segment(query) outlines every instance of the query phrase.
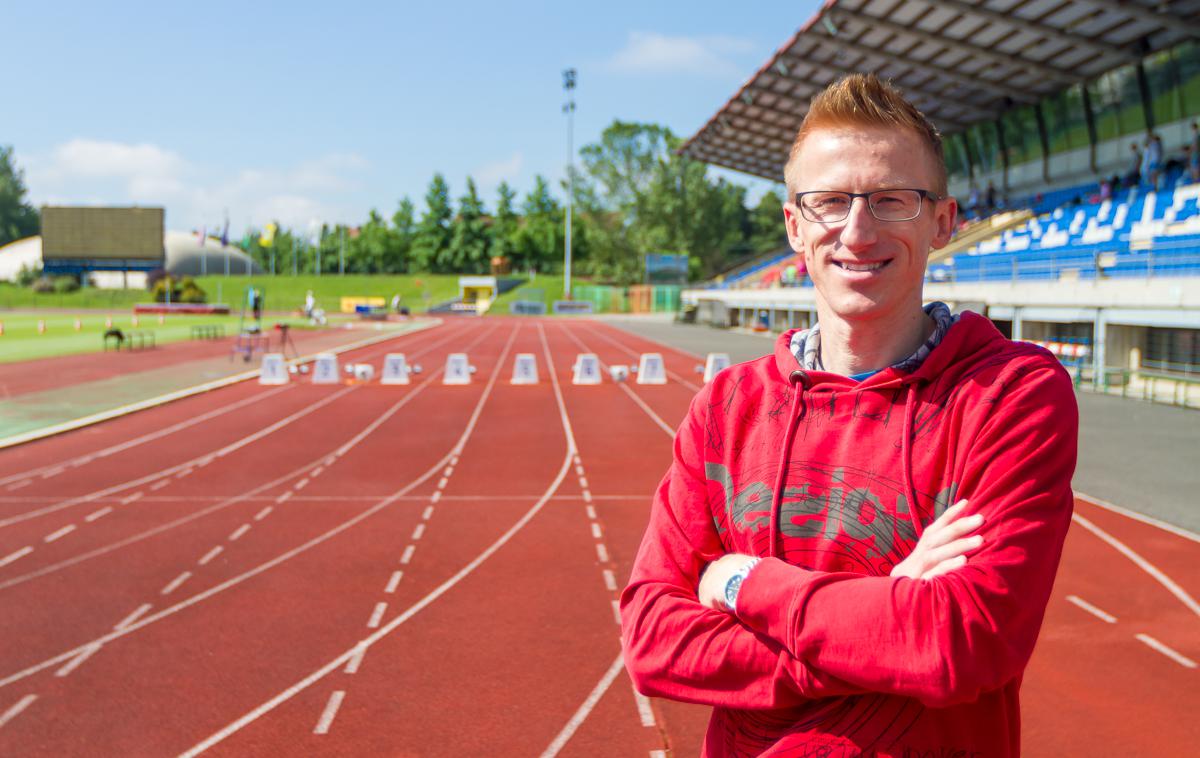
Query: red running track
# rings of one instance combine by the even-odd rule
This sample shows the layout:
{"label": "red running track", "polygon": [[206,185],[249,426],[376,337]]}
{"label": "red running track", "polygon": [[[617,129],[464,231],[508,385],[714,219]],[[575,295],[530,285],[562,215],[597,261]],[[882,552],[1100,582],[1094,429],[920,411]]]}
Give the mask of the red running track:
{"label": "red running track", "polygon": [[[237,385],[0,453],[0,716],[0,755],[180,754],[203,751],[220,755],[695,755],[707,720],[706,708],[637,697],[621,666],[614,606],[645,526],[649,496],[669,462],[671,433],[699,384],[693,357],[590,321],[488,319],[455,322],[348,354],[343,360],[380,362],[383,353],[400,350],[427,369],[408,386]],[[1189,710],[1200,658],[1198,541],[1080,499],[1043,633],[1023,686],[1026,755],[1184,754],[1200,735]],[[594,351],[605,364],[633,363],[640,351],[662,352],[672,381],[666,386],[569,384],[575,354]],[[439,369],[449,353],[466,351],[478,370],[469,386],[442,386]],[[513,358],[521,351],[537,355],[540,384],[510,385]]]}

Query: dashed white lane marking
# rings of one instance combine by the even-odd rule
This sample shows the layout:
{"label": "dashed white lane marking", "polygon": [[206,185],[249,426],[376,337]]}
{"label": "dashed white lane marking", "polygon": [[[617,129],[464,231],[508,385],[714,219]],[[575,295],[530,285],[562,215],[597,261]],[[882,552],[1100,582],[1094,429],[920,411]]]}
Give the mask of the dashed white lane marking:
{"label": "dashed white lane marking", "polygon": [[156,491],[162,489],[170,484],[170,480],[165,478],[160,480],[149,486],[149,491]]}
{"label": "dashed white lane marking", "polygon": [[277,504],[281,504],[291,498],[294,493],[290,490],[283,493],[276,498],[275,501]]}
{"label": "dashed white lane marking", "polygon": [[84,520],[90,523],[112,512],[113,508],[110,506],[106,506],[84,517]]}
{"label": "dashed white lane marking", "polygon": [[1186,607],[1200,617],[1200,604],[1183,588],[1171,579],[1163,572],[1129,547],[1084,517],[1077,514],[1072,514],[1072,519],[1102,540],[1124,555],[1149,574],[1171,593],[1177,597]]}
{"label": "dashed white lane marking", "polygon": [[597,543],[596,548],[598,556],[601,562],[607,563],[609,560],[609,556],[606,547],[603,543]]}
{"label": "dashed white lane marking", "polygon": [[17,550],[5,557],[0,559],[0,567],[6,566],[27,555],[33,551],[33,546],[26,546]]}
{"label": "dashed white lane marking", "polygon": [[385,593],[390,594],[394,593],[403,575],[402,571],[398,570],[393,572],[385,589]]}
{"label": "dashed white lane marking", "polygon": [[418,523],[414,529],[411,539],[414,541],[420,540],[423,535],[425,528],[425,523]]}
{"label": "dashed white lane marking", "polygon": [[345,695],[345,691],[334,691],[331,696],[314,729],[313,733],[320,735],[327,734]]}
{"label": "dashed white lane marking", "polygon": [[444,477],[448,478],[453,475],[454,468],[453,466],[449,466],[444,470],[443,475]]}
{"label": "dashed white lane marking", "polygon": [[260,512],[256,514],[254,518],[256,521],[260,521],[272,512],[273,509],[272,506],[267,506],[260,511]]}
{"label": "dashed white lane marking", "polygon": [[583,466],[577,463],[575,467],[576,474],[581,477],[584,476]]}
{"label": "dashed white lane marking", "polygon": [[408,564],[410,561],[415,550],[415,546],[409,544],[405,549],[401,557],[400,562],[402,564]]}
{"label": "dashed white lane marking", "polygon": [[28,479],[14,483],[6,488],[7,491],[14,491],[23,488],[32,484],[34,480]]}
{"label": "dashed white lane marking", "polygon": [[606,588],[610,591],[617,591],[617,586],[615,576],[612,570],[608,569],[604,569],[603,572],[604,580]]}
{"label": "dashed white lane marking", "polygon": [[345,673],[350,674],[356,674],[366,653],[366,647],[362,645],[359,645],[354,654],[349,660],[344,670]]}
{"label": "dashed white lane marking", "polygon": [[554,758],[567,743],[593,710],[623,668],[623,658],[619,653],[615,660],[579,708],[547,748],[541,753],[541,758]]}
{"label": "dashed white lane marking", "polygon": [[306,477],[301,479],[294,485],[294,489],[298,491],[304,488],[309,482],[309,478]]}
{"label": "dashed white lane marking", "polygon": [[1180,665],[1190,669],[1195,669],[1198,665],[1197,663],[1152,637],[1143,633],[1134,635],[1137,639],[1153,649],[1170,658]]}
{"label": "dashed white lane marking", "polygon": [[180,479],[185,477],[193,473],[194,469],[190,467],[175,474],[175,479]]}
{"label": "dashed white lane marking", "polygon": [[593,506],[589,505],[585,508],[589,519],[593,520],[597,520],[597,515],[595,510]]}
{"label": "dashed white lane marking", "polygon": [[582,493],[582,496],[585,502],[589,503],[592,502],[593,497],[589,490],[585,489]]}
{"label": "dashed white lane marking", "polygon": [[66,467],[59,465],[61,466],[54,467],[43,472],[41,475],[43,479],[50,478],[64,472]]}
{"label": "dashed white lane marking", "polygon": [[102,648],[100,644],[94,644],[87,647],[84,651],[61,667],[55,673],[55,677],[66,677],[75,669]]}
{"label": "dashed white lane marking", "polygon": [[665,750],[651,750],[649,753],[649,758],[667,758]]}
{"label": "dashed white lane marking", "polygon": [[231,541],[235,541],[242,536],[251,528],[249,524],[243,524],[230,534],[228,538]]}
{"label": "dashed white lane marking", "polygon": [[114,630],[121,630],[137,621],[144,614],[152,608],[151,604],[145,603],[136,609],[124,619],[119,622],[114,626]]}
{"label": "dashed white lane marking", "polygon": [[589,487],[586,477],[579,477],[579,483],[582,489],[588,489]]}
{"label": "dashed white lane marking", "polygon": [[434,510],[433,505],[428,505],[425,509],[422,515],[422,520],[429,520],[432,515]]}
{"label": "dashed white lane marking", "polygon": [[211,550],[198,560],[198,564],[204,566],[212,560],[224,550],[223,546],[218,545]]}
{"label": "dashed white lane marking", "polygon": [[376,604],[366,627],[374,629],[378,627],[387,608],[387,603],[381,601]]}
{"label": "dashed white lane marking", "polygon": [[573,459],[573,463],[577,465],[581,465],[581,458],[579,455],[575,455]]}
{"label": "dashed white lane marking", "polygon": [[602,535],[600,527],[598,523],[593,522],[591,525],[592,536],[597,539],[601,539]]}
{"label": "dashed white lane marking", "polygon": [[192,576],[191,571],[184,571],[169,583],[161,590],[161,594],[164,595],[170,594]]}
{"label": "dashed white lane marking", "polygon": [[50,543],[55,541],[70,533],[76,529],[76,525],[72,524],[69,524],[43,538],[45,543]]}
{"label": "dashed white lane marking", "polygon": [[648,699],[634,688],[633,692],[642,726],[647,727],[654,727],[656,724],[652,709]]}
{"label": "dashed white lane marking", "polygon": [[611,605],[613,613],[615,623],[619,626],[621,625],[621,619],[619,601],[615,599],[611,600]]}
{"label": "dashed white lane marking", "polygon": [[310,474],[310,478],[314,478],[320,475],[326,467],[322,465],[315,468]]}
{"label": "dashed white lane marking", "polygon": [[144,493],[139,491],[132,494],[122,499],[121,503],[127,505],[143,497]]}
{"label": "dashed white lane marking", "polygon": [[450,462],[452,466],[456,466],[460,458],[456,455],[451,458]]}
{"label": "dashed white lane marking", "polygon": [[15,718],[38,698],[36,694],[29,694],[20,700],[1,715],[0,716],[0,729]]}
{"label": "dashed white lane marking", "polygon": [[1117,618],[1082,599],[1075,595],[1067,595],[1066,600],[1096,617],[1110,624],[1117,623]]}
{"label": "dashed white lane marking", "polygon": [[431,497],[431,502],[436,503],[440,500],[442,493],[440,490],[436,490]]}
{"label": "dashed white lane marking", "polygon": [[437,487],[439,490],[444,489],[448,482],[448,478],[444,477],[439,480]]}

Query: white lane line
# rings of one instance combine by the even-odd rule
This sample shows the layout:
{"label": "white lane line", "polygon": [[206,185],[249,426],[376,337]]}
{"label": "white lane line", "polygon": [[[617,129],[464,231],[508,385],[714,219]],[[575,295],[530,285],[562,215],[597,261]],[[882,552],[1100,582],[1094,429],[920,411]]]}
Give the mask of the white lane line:
{"label": "white lane line", "polygon": [[60,668],[55,673],[55,677],[66,677],[74,670],[83,663],[100,649],[101,645],[97,644],[93,644],[84,649],[84,651]]}
{"label": "white lane line", "polygon": [[612,570],[608,569],[604,569],[603,572],[604,580],[606,588],[610,591],[617,591],[617,586],[615,576]]}
{"label": "white lane line", "polygon": [[581,457],[577,455],[575,457],[574,455],[573,463],[576,465],[581,465]]}
{"label": "white lane line", "polygon": [[614,599],[610,601],[613,613],[615,623],[619,626],[621,625],[620,605],[618,600]]}
{"label": "white lane line", "polygon": [[[658,416],[626,383],[619,383],[618,386],[666,433],[674,439],[675,430]],[[582,349],[586,352],[594,352],[589,349],[586,344],[568,329],[563,326],[562,331]],[[607,370],[608,364],[602,361],[600,363],[602,370]]]}
{"label": "white lane line", "polygon": [[36,694],[29,694],[20,700],[1,715],[0,716],[0,729],[15,718],[38,698]]}
{"label": "white lane line", "polygon": [[592,536],[596,539],[601,539],[602,535],[600,527],[598,523],[592,522],[591,527]]}
{"label": "white lane line", "polygon": [[199,559],[198,564],[203,566],[207,564],[223,551],[224,547],[219,544]]}
{"label": "white lane line", "polygon": [[45,543],[50,543],[55,541],[70,533],[76,529],[76,524],[69,524],[43,538]]}
{"label": "white lane line", "polygon": [[169,583],[162,589],[160,594],[165,595],[170,594],[192,576],[191,571],[184,571]]}
{"label": "white lane line", "polygon": [[1185,590],[1159,569],[1126,545],[1084,517],[1074,513],[1071,518],[1105,542],[1124,555],[1149,574],[1180,600],[1186,607],[1200,617],[1200,604]]}
{"label": "white lane line", "polygon": [[448,482],[448,478],[444,477],[439,480],[437,487],[439,490],[444,489]]}
{"label": "white lane line", "polygon": [[354,654],[347,663],[344,672],[348,674],[356,674],[365,656],[366,650],[365,646],[360,645]]}
{"label": "white lane line", "polygon": [[403,572],[399,570],[393,572],[385,589],[385,593],[389,594],[393,594],[402,578]]}
{"label": "white lane line", "polygon": [[230,534],[228,538],[231,541],[236,541],[242,536],[251,528],[250,524],[243,524]]}
{"label": "white lane line", "polygon": [[654,727],[656,723],[649,699],[634,688],[633,692],[642,727]]}
{"label": "white lane line", "polygon": [[57,475],[62,473],[66,467],[61,465],[45,470],[41,475],[43,479],[50,478]]}
{"label": "white lane line", "polygon": [[436,503],[440,500],[442,493],[439,489],[433,493],[430,499],[432,503]]}
{"label": "white lane line", "polygon": [[559,753],[590,714],[606,692],[623,668],[623,659],[619,653],[609,668],[568,722],[541,755],[541,758],[553,758]]}
{"label": "white lane line", "polygon": [[596,543],[596,549],[600,562],[609,562],[609,555],[607,551],[606,546],[602,543]]}
{"label": "white lane line", "polygon": [[5,557],[0,559],[0,567],[6,566],[27,555],[33,551],[33,546],[26,546],[17,550]]}
{"label": "white lane line", "polygon": [[289,490],[283,493],[276,498],[275,501],[277,504],[281,504],[289,499],[294,495],[293,491]]}
{"label": "white lane line", "polygon": [[1110,624],[1117,623],[1117,618],[1082,599],[1075,595],[1067,595],[1066,600],[1072,603],[1085,611]]}
{"label": "white lane line", "polygon": [[114,626],[114,630],[121,630],[131,625],[139,619],[139,618],[152,608],[151,604],[145,603],[137,608],[129,615]]}
{"label": "white lane line", "polygon": [[345,695],[345,691],[334,691],[331,695],[328,702],[315,727],[313,733],[320,735],[327,734],[341,704]]}
{"label": "white lane line", "polygon": [[310,478],[314,478],[320,475],[324,470],[326,466],[322,465],[315,468],[310,474]]}
{"label": "white lane line", "polygon": [[412,557],[415,550],[415,545],[408,545],[405,549],[401,557],[400,562],[402,564],[408,564]]}
{"label": "white lane line", "polygon": [[414,541],[419,541],[423,535],[425,528],[425,523],[418,523],[414,529],[411,539]]}
{"label": "white lane line", "polygon": [[254,518],[256,521],[260,521],[270,514],[274,508],[271,506],[267,506],[260,511],[260,512],[256,514]]}
{"label": "white lane line", "polygon": [[1180,665],[1190,669],[1195,669],[1198,665],[1197,663],[1152,637],[1143,633],[1134,635],[1137,639],[1153,649],[1170,658]]}
{"label": "white lane line", "polygon": [[588,489],[583,489],[582,496],[585,502],[591,503],[593,498],[592,495]]}
{"label": "white lane line", "polygon": [[1075,497],[1095,506],[1120,514],[1137,521],[1151,525],[1163,530],[1200,544],[1200,534],[1196,533],[1175,525],[1116,505],[1076,490],[1074,493]]}
{"label": "white lane line", "polygon": [[86,516],[84,520],[90,523],[112,512],[113,508],[110,506],[106,506]]}
{"label": "white lane line", "polygon": [[387,608],[387,603],[381,601],[376,604],[374,608],[371,616],[366,626],[373,629],[378,627]]}
{"label": "white lane line", "polygon": [[434,509],[432,505],[428,505],[425,509],[422,515],[422,519],[426,521],[430,519],[433,513]]}
{"label": "white lane line", "polygon": [[456,466],[459,460],[458,455],[453,455],[450,461],[450,462],[452,466]]}
{"label": "white lane line", "polygon": [[593,520],[597,520],[597,515],[595,510],[593,506],[589,505],[586,508],[586,512],[589,519]]}
{"label": "white lane line", "polygon": [[580,477],[579,480],[580,487],[583,489],[588,489],[589,487],[586,477]]}
{"label": "white lane line", "polygon": [[294,485],[294,489],[298,491],[304,488],[309,482],[309,478],[306,477],[301,479]]}
{"label": "white lane line", "polygon": [[119,501],[123,504],[127,505],[143,497],[144,493],[139,491],[132,494],[124,498]]}
{"label": "white lane line", "polygon": [[151,491],[156,491],[162,489],[170,484],[170,480],[168,478],[164,478],[150,485],[148,489]]}
{"label": "white lane line", "polygon": [[26,479],[11,485],[6,488],[7,491],[14,491],[23,488],[32,484],[34,482],[30,479]]}

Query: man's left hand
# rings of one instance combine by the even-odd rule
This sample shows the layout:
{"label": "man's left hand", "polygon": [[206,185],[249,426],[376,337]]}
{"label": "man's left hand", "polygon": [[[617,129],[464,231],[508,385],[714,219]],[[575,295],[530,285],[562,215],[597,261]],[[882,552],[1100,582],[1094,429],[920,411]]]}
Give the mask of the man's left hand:
{"label": "man's left hand", "polygon": [[703,572],[698,589],[698,598],[701,604],[714,610],[727,611],[724,594],[726,586],[730,578],[750,561],[754,557],[746,554],[727,554],[709,564]]}

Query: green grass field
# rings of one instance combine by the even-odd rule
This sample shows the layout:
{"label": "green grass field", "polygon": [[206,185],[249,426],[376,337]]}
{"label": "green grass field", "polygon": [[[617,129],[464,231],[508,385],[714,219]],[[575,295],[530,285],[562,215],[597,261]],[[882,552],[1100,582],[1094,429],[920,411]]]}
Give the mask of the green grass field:
{"label": "green grass field", "polygon": [[458,277],[454,275],[423,274],[419,275],[358,275],[246,276],[219,276],[197,277],[196,281],[206,293],[210,303],[222,302],[230,305],[232,311],[239,311],[245,295],[246,287],[253,285],[262,289],[267,311],[294,311],[302,308],[307,290],[312,290],[317,304],[329,314],[339,313],[341,297],[382,297],[388,306],[394,294],[400,294],[403,302],[413,313],[424,312],[429,305],[440,303],[458,296]]}

